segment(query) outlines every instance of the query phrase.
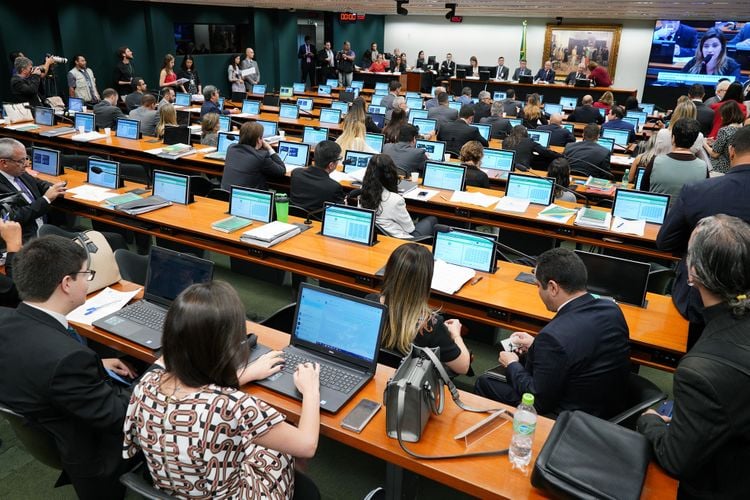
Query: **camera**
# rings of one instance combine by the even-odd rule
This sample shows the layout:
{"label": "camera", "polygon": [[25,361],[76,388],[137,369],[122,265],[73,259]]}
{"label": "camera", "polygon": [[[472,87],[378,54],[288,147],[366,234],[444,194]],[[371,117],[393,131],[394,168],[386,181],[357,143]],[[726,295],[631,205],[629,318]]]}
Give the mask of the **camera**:
{"label": "camera", "polygon": [[67,64],[68,60],[67,58],[59,56],[56,56],[48,53],[44,56],[48,58],[50,58],[51,57],[55,63],[60,64]]}

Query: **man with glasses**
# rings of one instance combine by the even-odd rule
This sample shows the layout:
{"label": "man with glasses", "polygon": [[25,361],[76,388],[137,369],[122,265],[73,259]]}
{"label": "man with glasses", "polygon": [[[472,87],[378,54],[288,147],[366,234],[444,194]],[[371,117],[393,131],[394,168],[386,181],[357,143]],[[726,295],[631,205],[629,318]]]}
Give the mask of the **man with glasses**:
{"label": "man with glasses", "polygon": [[314,155],[314,165],[303,168],[297,168],[291,172],[290,189],[291,203],[308,211],[322,210],[325,202],[344,203],[344,193],[341,185],[330,177],[330,173],[337,169],[343,158],[341,156],[342,151],[340,146],[335,142],[327,140],[318,143],[315,148]]}
{"label": "man with glasses", "polygon": [[16,309],[0,308],[0,402],[53,436],[63,467],[63,478],[71,481],[80,499],[122,498],[125,493],[117,478],[132,464],[122,462],[122,428],[130,391],[113,383],[107,372],[113,372],[123,377],[133,377],[137,374],[119,359],[101,359],[69,325],[65,316],[86,301],[88,283],[96,273],[89,268],[88,255],[82,247],[69,239],[57,236],[45,236],[31,241],[14,256],[14,280],[23,301]]}
{"label": "man with glasses", "polygon": [[10,195],[19,194],[23,199],[12,204],[13,208],[8,218],[21,224],[23,231],[23,240],[26,241],[36,235],[38,229],[42,224],[52,202],[65,192],[65,182],[60,182],[53,184],[32,176],[26,172],[28,159],[25,147],[22,143],[10,138],[0,138],[0,199]]}

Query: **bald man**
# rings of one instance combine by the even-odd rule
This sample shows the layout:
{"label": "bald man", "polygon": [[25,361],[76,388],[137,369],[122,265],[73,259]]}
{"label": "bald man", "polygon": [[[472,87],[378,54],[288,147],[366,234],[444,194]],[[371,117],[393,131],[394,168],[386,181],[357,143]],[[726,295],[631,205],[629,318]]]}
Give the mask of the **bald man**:
{"label": "bald man", "polygon": [[555,72],[552,68],[552,65],[551,61],[545,61],[544,67],[539,70],[536,75],[534,79],[536,82],[547,83],[554,83],[555,79]]}
{"label": "bald man", "polygon": [[591,95],[585,95],[582,99],[581,106],[578,106],[568,117],[569,122],[587,123],[592,123],[602,124],[604,121],[604,116],[600,114],[599,110],[593,106],[593,99]]}
{"label": "bald man", "polygon": [[564,146],[569,143],[576,142],[574,134],[570,131],[562,126],[563,117],[562,114],[554,113],[551,116],[547,125],[542,125],[537,127],[537,130],[545,130],[550,132],[550,146]]}
{"label": "bald man", "polygon": [[705,105],[709,106],[722,100],[731,82],[728,80],[722,80],[717,84],[714,96],[710,98],[705,101]]}
{"label": "bald man", "polygon": [[565,83],[568,85],[574,85],[577,79],[587,79],[586,65],[582,62],[578,67],[577,71],[570,72],[566,78]]}

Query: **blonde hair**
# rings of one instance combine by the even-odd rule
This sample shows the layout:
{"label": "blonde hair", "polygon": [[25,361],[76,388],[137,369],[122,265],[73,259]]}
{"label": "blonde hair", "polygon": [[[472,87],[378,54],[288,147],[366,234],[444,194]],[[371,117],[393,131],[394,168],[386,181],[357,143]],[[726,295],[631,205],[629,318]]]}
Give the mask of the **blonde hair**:
{"label": "blonde hair", "polygon": [[542,110],[540,104],[540,100],[538,94],[534,93],[528,96],[526,105],[523,110],[524,118],[528,120],[534,120],[539,119],[542,115]]}
{"label": "blonde hair", "polygon": [[156,127],[156,136],[160,138],[164,136],[164,130],[166,125],[177,125],[176,111],[173,105],[165,103],[159,107],[159,119],[158,123]]}
{"label": "blonde hair", "polygon": [[600,102],[610,107],[614,104],[614,97],[611,91],[607,91],[600,97],[599,102]]}
{"label": "blonde hair", "polygon": [[208,113],[204,115],[201,121],[201,125],[202,133],[205,135],[216,131],[219,124],[219,115],[216,113]]}
{"label": "blonde hair", "polygon": [[697,110],[695,105],[689,98],[685,97],[685,100],[681,97],[678,101],[670,120],[669,129],[671,130],[674,124],[679,120],[683,118],[690,118],[695,119],[697,115]]}
{"label": "blonde hair", "polygon": [[357,149],[364,142],[366,135],[366,129],[364,121],[352,120],[347,124],[345,119],[342,134],[337,138],[336,142],[341,148],[343,152],[352,149]]}

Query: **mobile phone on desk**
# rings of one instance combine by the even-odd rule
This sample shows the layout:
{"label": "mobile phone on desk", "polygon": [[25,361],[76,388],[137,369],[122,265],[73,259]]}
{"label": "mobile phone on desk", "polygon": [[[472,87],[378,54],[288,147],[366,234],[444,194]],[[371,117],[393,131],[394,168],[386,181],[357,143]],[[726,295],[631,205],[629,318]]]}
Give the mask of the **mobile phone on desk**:
{"label": "mobile phone on desk", "polygon": [[357,433],[360,433],[382,406],[381,403],[366,399],[362,399],[344,418],[341,423],[342,427]]}

